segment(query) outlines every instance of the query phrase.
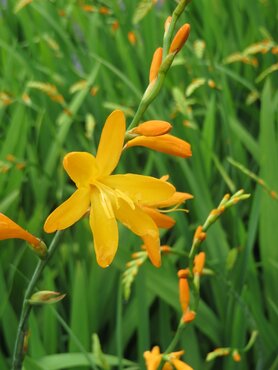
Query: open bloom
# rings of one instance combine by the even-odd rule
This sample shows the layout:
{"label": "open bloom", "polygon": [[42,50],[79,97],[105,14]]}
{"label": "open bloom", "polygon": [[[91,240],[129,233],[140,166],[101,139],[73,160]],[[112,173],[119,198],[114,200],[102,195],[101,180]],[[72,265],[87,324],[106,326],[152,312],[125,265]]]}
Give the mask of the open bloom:
{"label": "open bloom", "polygon": [[44,257],[45,256],[47,251],[46,248],[45,244],[39,239],[24,229],[8,217],[6,216],[2,213],[0,213],[0,240],[11,239],[20,239],[24,240],[29,243],[33,251],[35,251],[40,257]]}
{"label": "open bloom", "polygon": [[162,370],[171,370],[175,369],[180,370],[194,370],[189,365],[179,359],[184,354],[183,350],[175,352],[173,352],[169,354],[161,354],[160,351],[160,347],[156,346],[150,351],[145,351],[144,354],[147,370],[157,370],[159,367],[162,360],[162,359],[166,360],[165,364],[163,366]]}
{"label": "open bloom", "polygon": [[47,219],[44,226],[45,231],[49,233],[67,228],[76,222],[90,209],[90,225],[93,235],[97,260],[100,266],[105,267],[111,263],[115,255],[118,245],[118,236],[117,219],[137,235],[141,237],[147,249],[149,257],[155,266],[160,266],[160,244],[158,228],[152,218],[140,208],[139,203],[146,205],[166,200],[174,194],[175,188],[170,184],[153,177],[133,174],[111,175],[119,160],[123,146],[126,127],[124,115],[121,111],[117,110],[110,114],[104,126],[96,156],[85,152],[71,152],[64,157],[63,164],[66,171],[76,185],[77,189],[72,196],[51,213]]}

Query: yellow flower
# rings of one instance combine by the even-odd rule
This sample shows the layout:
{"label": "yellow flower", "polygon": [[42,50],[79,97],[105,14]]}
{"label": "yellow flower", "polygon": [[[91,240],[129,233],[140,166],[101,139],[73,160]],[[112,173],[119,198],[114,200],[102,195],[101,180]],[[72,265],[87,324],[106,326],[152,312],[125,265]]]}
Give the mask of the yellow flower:
{"label": "yellow flower", "polygon": [[164,355],[160,353],[160,347],[156,346],[150,351],[148,351],[144,352],[144,356],[146,364],[147,370],[157,370],[159,367],[162,358],[166,361],[162,369],[165,370],[170,370],[174,369],[181,370],[193,370],[192,367],[191,367],[184,362],[180,360],[180,357],[184,354],[183,350],[177,352],[173,352],[169,354],[164,354]]}
{"label": "yellow flower", "polygon": [[141,237],[147,249],[149,257],[155,266],[160,266],[160,244],[158,228],[152,218],[140,208],[139,203],[146,205],[166,200],[174,194],[175,188],[170,184],[153,177],[133,174],[111,175],[119,161],[123,146],[126,127],[124,115],[121,111],[116,110],[108,117],[104,126],[96,156],[83,152],[70,152],[64,158],[63,165],[70,178],[75,182],[77,189],[74,194],[50,214],[45,223],[44,230],[49,233],[67,228],[76,222],[90,209],[90,225],[93,235],[97,261],[100,266],[105,267],[111,263],[115,255],[118,245],[118,234],[117,219],[137,235]]}
{"label": "yellow flower", "polygon": [[45,245],[41,240],[37,238],[33,235],[25,230],[20,226],[2,213],[0,213],[0,240],[13,239],[20,239],[24,240],[29,243],[32,248],[32,250],[36,252],[41,258],[45,257],[47,250]]}
{"label": "yellow flower", "polygon": [[159,366],[162,359],[162,354],[160,353],[160,349],[158,346],[154,346],[151,351],[146,351],[144,352],[144,356],[147,368],[147,370],[157,370]]}

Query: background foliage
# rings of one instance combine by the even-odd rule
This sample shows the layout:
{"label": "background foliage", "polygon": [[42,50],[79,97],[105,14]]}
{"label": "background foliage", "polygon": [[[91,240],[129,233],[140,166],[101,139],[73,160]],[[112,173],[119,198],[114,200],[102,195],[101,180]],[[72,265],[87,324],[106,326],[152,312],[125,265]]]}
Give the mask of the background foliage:
{"label": "background foliage", "polygon": [[[277,80],[277,49],[274,38],[277,25],[277,1],[261,0],[208,1],[193,0],[181,20],[191,24],[190,38],[168,74],[163,91],[145,115],[145,119],[160,119],[172,122],[174,134],[192,143],[193,157],[188,160],[172,157],[142,148],[132,148],[125,152],[118,168],[118,173],[131,172],[161,176],[167,173],[178,190],[192,193],[195,199],[188,202],[189,214],[175,213],[176,225],[174,229],[163,234],[162,242],[183,251],[188,251],[195,227],[203,222],[225,193],[243,188],[253,197],[231,210],[212,227],[204,244],[207,255],[207,266],[216,274],[202,278],[201,287],[202,302],[196,320],[185,332],[180,348],[186,349],[185,360],[196,369],[277,369],[278,288],[277,284],[278,252],[278,201],[260,183],[231,164],[230,157],[263,179],[273,191],[278,191]],[[94,153],[105,118],[115,108],[123,109],[129,123],[147,85],[149,67],[153,52],[162,42],[164,20],[175,8],[175,1],[121,1],[35,0],[23,8],[24,2],[2,0],[0,4],[0,210],[34,234],[49,242],[52,237],[43,233],[42,224],[52,209],[72,193],[73,188],[60,163],[65,152],[83,150]],[[58,305],[35,309],[31,316],[28,356],[25,362],[26,369],[74,369],[89,368],[86,353],[92,351],[92,333],[98,333],[103,352],[114,356],[107,359],[117,367],[117,358],[123,357],[144,367],[142,353],[156,343],[165,349],[172,338],[180,315],[176,269],[185,265],[182,258],[164,256],[162,269],[157,269],[146,262],[137,275],[129,302],[124,302],[121,297],[121,275],[132,252],[140,249],[140,240],[122,227],[118,255],[112,266],[104,270],[96,265],[88,222],[82,221],[65,232],[58,252],[45,271],[39,288],[65,292],[68,296]],[[23,293],[37,260],[21,241],[2,241],[0,251],[0,370],[9,369]],[[237,364],[229,357],[205,364],[206,354],[215,348],[225,346],[244,347],[253,329],[260,331],[254,348]]]}

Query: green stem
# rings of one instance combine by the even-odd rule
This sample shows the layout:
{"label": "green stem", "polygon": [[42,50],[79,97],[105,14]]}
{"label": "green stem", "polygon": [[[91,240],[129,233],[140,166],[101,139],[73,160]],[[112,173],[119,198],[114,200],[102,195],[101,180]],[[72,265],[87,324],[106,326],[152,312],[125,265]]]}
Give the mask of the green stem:
{"label": "green stem", "polygon": [[127,131],[135,127],[140,121],[143,115],[152,101],[156,98],[159,93],[161,89],[167,73],[171,65],[175,55],[169,55],[168,53],[173,35],[176,23],[183,11],[186,6],[191,0],[181,0],[175,9],[172,14],[172,19],[168,31],[165,33],[163,43],[163,54],[161,67],[157,79],[153,83],[153,85],[149,84],[142,98],[138,108],[131,123],[128,128]]}
{"label": "green stem", "polygon": [[62,231],[57,232],[52,241],[49,248],[45,259],[39,261],[34,272],[32,277],[28,285],[25,293],[20,317],[18,327],[15,344],[13,356],[12,366],[11,370],[21,370],[24,356],[24,339],[27,333],[28,320],[32,307],[29,300],[45,267],[50,259],[54,253],[58,245],[58,241]]}
{"label": "green stem", "polygon": [[181,322],[180,323],[178,327],[174,337],[171,342],[167,348],[165,352],[167,354],[173,352],[179,342],[181,335],[186,325],[185,323]]}

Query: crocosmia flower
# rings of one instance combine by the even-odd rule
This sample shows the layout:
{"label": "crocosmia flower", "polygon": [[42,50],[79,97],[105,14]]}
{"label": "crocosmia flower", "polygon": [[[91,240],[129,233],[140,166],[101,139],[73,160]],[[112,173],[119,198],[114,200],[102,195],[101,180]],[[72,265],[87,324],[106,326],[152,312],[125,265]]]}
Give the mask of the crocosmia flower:
{"label": "crocosmia flower", "polygon": [[174,194],[175,189],[171,184],[152,177],[134,174],[121,174],[111,175],[119,161],[123,147],[126,128],[124,114],[117,109],[109,115],[104,126],[96,156],[86,152],[71,152],[64,157],[63,164],[66,171],[75,184],[77,188],[73,195],[50,214],[45,223],[44,230],[49,233],[68,228],[76,222],[90,209],[90,225],[93,235],[97,261],[100,266],[107,267],[112,261],[118,248],[118,234],[117,219],[137,235],[141,237],[147,249],[149,257],[155,266],[160,266],[160,244],[158,228],[156,224],[150,216],[139,207],[141,203],[145,205],[162,202]]}

